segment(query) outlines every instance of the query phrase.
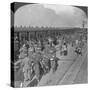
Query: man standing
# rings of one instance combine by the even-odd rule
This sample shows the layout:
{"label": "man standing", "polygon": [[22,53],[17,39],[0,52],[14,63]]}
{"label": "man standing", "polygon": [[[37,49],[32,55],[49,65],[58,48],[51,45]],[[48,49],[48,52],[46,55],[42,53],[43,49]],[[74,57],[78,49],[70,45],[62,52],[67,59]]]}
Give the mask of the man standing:
{"label": "man standing", "polygon": [[41,53],[41,48],[40,47],[36,47],[35,52],[33,54],[34,66],[35,75],[38,82],[39,82],[41,73],[40,72],[41,67],[40,62],[42,58],[41,59],[41,55],[40,51]]}

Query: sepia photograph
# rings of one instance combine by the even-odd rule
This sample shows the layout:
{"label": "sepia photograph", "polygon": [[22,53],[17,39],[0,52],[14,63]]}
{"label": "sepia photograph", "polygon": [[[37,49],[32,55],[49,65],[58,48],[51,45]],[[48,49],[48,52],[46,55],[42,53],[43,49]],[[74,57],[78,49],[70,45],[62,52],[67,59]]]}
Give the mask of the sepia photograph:
{"label": "sepia photograph", "polygon": [[11,54],[11,86],[16,88],[33,87],[49,86],[62,85],[87,84],[88,82],[88,7],[86,6],[63,5],[59,4],[54,4],[34,3],[14,2],[12,3],[11,4]]}

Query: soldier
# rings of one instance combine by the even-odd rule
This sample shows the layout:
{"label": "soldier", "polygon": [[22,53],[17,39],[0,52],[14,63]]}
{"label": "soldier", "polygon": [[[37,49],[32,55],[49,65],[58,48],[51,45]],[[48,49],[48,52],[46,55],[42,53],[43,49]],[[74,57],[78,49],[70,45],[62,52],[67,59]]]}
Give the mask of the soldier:
{"label": "soldier", "polygon": [[[35,63],[34,61],[35,61],[35,58],[33,58],[33,55],[35,53],[35,49],[32,43],[29,44],[29,48],[28,48],[28,60],[26,62],[24,66],[24,76],[26,79],[28,79],[28,80],[32,80],[32,79],[34,75],[33,76],[34,68],[33,68]],[[25,76],[27,76],[25,77]],[[26,77],[27,77],[27,78]]]}
{"label": "soldier", "polygon": [[[38,82],[39,82],[41,73],[40,71],[41,67],[40,62],[42,58],[41,56],[41,52],[40,54],[41,51],[38,51],[42,49],[40,48],[36,48],[34,53],[33,54],[34,66],[35,75]],[[38,50],[37,51],[37,49],[38,49]]]}
{"label": "soldier", "polygon": [[55,47],[57,51],[59,50],[60,51],[60,55],[63,53],[61,52],[62,46],[62,41],[59,37],[58,41],[58,45]]}
{"label": "soldier", "polygon": [[49,58],[50,62],[50,66],[48,67],[51,67],[52,71],[54,72],[57,65],[56,66],[57,62],[55,58],[56,58],[56,50],[54,46],[51,47],[50,44],[48,47],[47,45],[45,52],[46,52],[46,56]]}
{"label": "soldier", "polygon": [[31,45],[28,49],[28,54],[29,58],[32,58],[32,56],[35,51],[35,50],[34,46]]}
{"label": "soldier", "polygon": [[19,43],[17,35],[14,39],[14,61],[17,61],[18,60],[19,50]]}
{"label": "soldier", "polygon": [[[19,63],[21,63],[23,58],[24,59],[25,57],[27,57],[27,49],[26,49],[25,44],[20,48],[19,52],[20,52],[20,55],[18,56],[19,60],[15,62],[15,67],[17,67],[18,66],[18,68],[21,66],[21,64],[19,65]],[[19,65],[19,66],[18,65]]]}
{"label": "soldier", "polygon": [[45,74],[50,71],[51,65],[50,64],[50,60],[48,56],[44,50],[42,53],[42,56],[43,58],[41,63],[44,73]]}
{"label": "soldier", "polygon": [[20,51],[19,59],[21,59],[27,56],[27,49],[25,45],[25,44],[20,48],[19,53]]}
{"label": "soldier", "polygon": [[35,49],[33,45],[34,44],[29,44],[28,53],[29,60],[29,64],[31,69],[30,68],[31,71],[30,76],[31,76],[30,80],[34,77],[34,73],[33,75],[34,69],[33,70],[34,65],[34,61],[33,54],[35,53]]}
{"label": "soldier", "polygon": [[77,55],[81,55],[82,57],[82,49],[84,45],[84,42],[81,40],[79,40],[77,45],[76,46],[75,51]]}
{"label": "soldier", "polygon": [[75,53],[78,55],[81,55],[82,57],[82,51],[80,47],[76,47],[75,49]]}
{"label": "soldier", "polygon": [[22,70],[22,71],[24,74],[24,82],[26,82],[26,81],[31,79],[30,74],[31,76],[31,65],[29,57],[27,55],[27,49],[24,44],[23,46],[20,50],[20,54],[19,59],[15,64],[16,65],[20,63]]}
{"label": "soldier", "polygon": [[29,58],[27,57],[25,57],[22,61],[23,70],[24,76],[24,82],[30,80],[31,80],[31,63]]}
{"label": "soldier", "polygon": [[67,44],[65,42],[62,46],[62,51],[65,57],[67,54]]}
{"label": "soldier", "polygon": [[58,64],[57,62],[58,58],[56,56],[56,49],[53,47],[51,47],[50,50],[50,56],[51,68],[52,71],[55,72],[57,68]]}

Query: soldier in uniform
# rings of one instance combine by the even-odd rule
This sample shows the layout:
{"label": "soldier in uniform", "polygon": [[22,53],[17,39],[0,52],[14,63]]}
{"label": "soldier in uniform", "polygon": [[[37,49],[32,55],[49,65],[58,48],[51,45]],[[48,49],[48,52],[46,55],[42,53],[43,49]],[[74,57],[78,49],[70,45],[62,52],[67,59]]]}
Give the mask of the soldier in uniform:
{"label": "soldier in uniform", "polygon": [[30,80],[31,80],[31,66],[30,59],[27,57],[25,57],[22,61],[23,70],[24,76],[24,82]]}
{"label": "soldier in uniform", "polygon": [[39,81],[41,77],[40,78],[41,72],[40,73],[41,69],[40,71],[41,67],[40,62],[42,58],[41,57],[41,52],[40,54],[41,49],[42,48],[38,47],[34,50],[36,51],[33,53],[34,67],[34,70],[37,81],[39,82]]}
{"label": "soldier in uniform", "polygon": [[29,58],[27,56],[27,49],[24,43],[23,47],[20,48],[20,52],[19,59],[15,64],[15,66],[19,64],[19,62],[21,67],[19,68],[22,68],[22,72],[24,73],[24,81],[27,81],[29,79],[28,74],[28,72],[30,68],[29,67],[29,63],[28,65],[29,61]]}
{"label": "soldier in uniform", "polygon": [[49,55],[50,53],[50,59],[51,65],[51,69],[54,73],[56,71],[58,64],[57,62],[58,58],[56,56],[56,49],[53,47],[51,47],[50,50]]}
{"label": "soldier in uniform", "polygon": [[19,59],[21,59],[27,56],[27,49],[25,45],[25,44],[20,48],[19,53],[20,51]]}
{"label": "soldier in uniform", "polygon": [[18,60],[19,50],[19,43],[17,35],[14,39],[14,61],[17,61]]}
{"label": "soldier in uniform", "polygon": [[44,74],[45,74],[50,71],[51,65],[50,64],[50,60],[48,55],[45,51],[45,49],[42,53],[42,58],[41,65],[43,69]]}
{"label": "soldier in uniform", "polygon": [[32,79],[31,74],[32,76],[32,61],[33,61],[31,57],[33,53],[33,48],[29,47],[27,50],[27,48],[24,44],[23,46],[20,50],[20,52],[19,61],[16,63],[21,63],[21,67],[24,74],[24,82],[25,82]]}
{"label": "soldier in uniform", "polygon": [[49,46],[51,45],[47,46],[45,52],[46,52],[46,56],[49,58],[50,62],[50,66],[48,67],[52,67],[51,68],[54,73],[56,66],[57,68],[57,63],[56,54],[56,50],[54,46]]}
{"label": "soldier in uniform", "polygon": [[29,76],[31,81],[32,79],[34,75],[33,76],[34,68],[33,70],[34,64],[33,54],[35,51],[35,50],[32,44],[31,45],[29,43],[28,53],[29,63],[30,69],[30,71]]}
{"label": "soldier in uniform", "polygon": [[60,51],[60,55],[62,55],[62,51],[61,53],[62,47],[62,41],[59,37],[58,41],[58,45],[54,48],[56,48],[58,52],[58,49]]}
{"label": "soldier in uniform", "polygon": [[43,68],[45,74],[47,72],[50,71],[51,66],[50,61],[50,56],[49,51],[50,45],[48,43],[46,46],[45,44],[45,49],[43,51],[43,58],[42,63],[43,61]]}
{"label": "soldier in uniform", "polygon": [[62,51],[65,57],[67,54],[67,44],[65,42],[62,46]]}

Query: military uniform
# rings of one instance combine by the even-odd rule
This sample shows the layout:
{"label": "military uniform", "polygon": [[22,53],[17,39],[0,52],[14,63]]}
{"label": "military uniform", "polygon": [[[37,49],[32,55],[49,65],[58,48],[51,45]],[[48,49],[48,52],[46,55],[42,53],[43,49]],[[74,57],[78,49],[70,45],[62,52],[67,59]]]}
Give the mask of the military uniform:
{"label": "military uniform", "polygon": [[31,58],[34,52],[34,47],[29,47],[28,50],[28,54],[29,58]]}
{"label": "military uniform", "polygon": [[64,45],[62,45],[62,51],[64,55],[67,55],[67,48],[66,44]]}
{"label": "military uniform", "polygon": [[39,82],[40,79],[40,63],[41,57],[40,53],[36,52],[34,53],[33,54],[34,65],[34,69],[36,77]]}
{"label": "military uniform", "polygon": [[19,59],[22,59],[27,56],[27,49],[24,44],[22,48],[21,47],[19,51],[20,51]]}
{"label": "military uniform", "polygon": [[46,52],[46,56],[49,58],[50,62],[50,66],[52,70],[54,70],[56,66],[56,58],[55,60],[56,56],[56,51],[55,47],[48,47],[45,52]]}
{"label": "military uniform", "polygon": [[50,69],[51,65],[50,64],[50,60],[48,56],[47,56],[45,52],[43,52],[42,58],[43,56],[42,63],[41,62],[44,73],[45,75]]}
{"label": "military uniform", "polygon": [[29,65],[31,65],[31,80],[33,78],[34,74],[33,75],[34,70],[33,66],[34,68],[34,58],[33,54],[35,53],[35,50],[33,46],[31,46],[30,48],[29,46],[28,53],[29,61]]}
{"label": "military uniform", "polygon": [[56,70],[57,64],[56,57],[56,53],[55,48],[52,48],[51,51],[51,55],[50,60],[51,64],[51,68],[53,72]]}
{"label": "military uniform", "polygon": [[27,57],[25,57],[22,61],[23,69],[24,77],[24,81],[31,80],[31,76],[30,78],[31,74],[31,66],[30,59]]}
{"label": "military uniform", "polygon": [[25,47],[25,45],[23,45],[23,46],[20,50],[20,54],[19,58],[21,59],[21,68],[23,68],[24,77],[24,81],[31,80],[31,74],[32,74],[31,69],[32,65],[31,67],[32,62],[31,64],[32,59],[29,59],[31,58],[27,55],[30,55],[29,51],[27,51],[31,49],[26,50],[28,49]]}

